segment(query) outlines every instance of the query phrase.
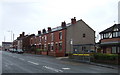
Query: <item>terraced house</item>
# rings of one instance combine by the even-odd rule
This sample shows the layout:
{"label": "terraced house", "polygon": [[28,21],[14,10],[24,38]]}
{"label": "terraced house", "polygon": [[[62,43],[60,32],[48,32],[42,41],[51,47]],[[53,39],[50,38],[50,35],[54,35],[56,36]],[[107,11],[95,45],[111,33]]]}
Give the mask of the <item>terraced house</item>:
{"label": "terraced house", "polygon": [[[71,19],[71,23],[66,24],[66,22],[65,21],[61,23],[61,26],[54,28],[48,27],[47,31],[46,29],[41,30],[43,31],[41,32],[42,31],[38,31],[38,35],[35,36],[31,38],[31,41],[30,39],[31,46],[33,45],[37,48],[44,50],[47,52],[47,55],[56,56],[64,56],[68,54],[69,52],[73,52],[73,47],[72,47],[75,44],[83,44],[81,45],[88,44],[95,44],[95,31],[90,27],[82,20],[78,20],[77,22],[75,17]],[[72,41],[72,46],[71,46],[70,42],[71,43]]]}
{"label": "terraced house", "polygon": [[116,53],[120,53],[120,24],[114,24],[114,25],[108,28],[101,32],[100,31],[101,38],[100,42],[100,46],[102,50],[101,49],[101,53],[114,53],[112,54]]}

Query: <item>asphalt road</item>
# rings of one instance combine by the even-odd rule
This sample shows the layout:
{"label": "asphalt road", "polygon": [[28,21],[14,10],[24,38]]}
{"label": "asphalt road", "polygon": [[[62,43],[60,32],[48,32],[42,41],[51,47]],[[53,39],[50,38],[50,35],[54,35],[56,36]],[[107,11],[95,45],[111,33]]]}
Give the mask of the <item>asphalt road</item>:
{"label": "asphalt road", "polygon": [[7,52],[3,51],[2,54],[2,73],[118,73],[118,70],[116,69],[107,68],[93,65],[82,63],[73,62],[61,60],[55,57],[40,55],[28,54],[24,53],[26,54],[19,54]]}

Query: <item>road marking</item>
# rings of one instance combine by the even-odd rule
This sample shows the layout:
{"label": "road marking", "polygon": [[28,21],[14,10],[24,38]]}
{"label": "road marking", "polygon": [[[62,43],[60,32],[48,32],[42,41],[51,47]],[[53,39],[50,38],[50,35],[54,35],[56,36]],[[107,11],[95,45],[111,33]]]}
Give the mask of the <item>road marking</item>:
{"label": "road marking", "polygon": [[43,66],[44,68],[57,72],[64,72],[61,70],[57,69],[47,66]]}
{"label": "road marking", "polygon": [[19,58],[21,60],[25,60],[23,58]]}
{"label": "road marking", "polygon": [[15,58],[17,57],[15,56],[11,56]]}
{"label": "road marking", "polygon": [[69,70],[71,68],[61,68],[64,70]]}
{"label": "road marking", "polygon": [[40,64],[30,61],[27,62],[31,63],[35,65],[39,65]]}

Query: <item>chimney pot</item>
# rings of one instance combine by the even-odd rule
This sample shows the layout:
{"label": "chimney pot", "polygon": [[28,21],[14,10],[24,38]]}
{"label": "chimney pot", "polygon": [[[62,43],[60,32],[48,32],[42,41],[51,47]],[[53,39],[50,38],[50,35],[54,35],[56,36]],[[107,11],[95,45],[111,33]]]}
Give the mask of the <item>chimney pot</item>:
{"label": "chimney pot", "polygon": [[47,32],[45,31],[47,30],[43,29],[43,34]]}
{"label": "chimney pot", "polygon": [[61,25],[63,28],[66,27],[66,22],[65,21],[61,23]]}
{"label": "chimney pot", "polygon": [[26,32],[22,32],[22,37],[24,37],[25,33]]}
{"label": "chimney pot", "polygon": [[38,31],[39,36],[41,33],[41,31]]}
{"label": "chimney pot", "polygon": [[76,17],[75,17],[71,19],[71,24],[75,24],[76,22]]}
{"label": "chimney pot", "polygon": [[52,31],[51,30],[51,27],[48,27],[48,32]]}

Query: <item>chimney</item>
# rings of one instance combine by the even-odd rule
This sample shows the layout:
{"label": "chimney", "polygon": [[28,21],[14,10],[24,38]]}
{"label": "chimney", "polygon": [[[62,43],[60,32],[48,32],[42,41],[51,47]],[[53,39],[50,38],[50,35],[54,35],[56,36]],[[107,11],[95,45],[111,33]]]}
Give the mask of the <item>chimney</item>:
{"label": "chimney", "polygon": [[19,37],[20,37],[21,39],[22,35],[21,33]]}
{"label": "chimney", "polygon": [[42,34],[46,33],[46,31],[44,28],[42,32],[44,33]]}
{"label": "chimney", "polygon": [[66,27],[66,22],[65,21],[61,23],[61,27],[63,28]]}
{"label": "chimney", "polygon": [[71,19],[71,24],[75,24],[76,22],[76,17],[75,17]]}
{"label": "chimney", "polygon": [[26,32],[22,32],[22,37],[24,37],[25,33]]}
{"label": "chimney", "polygon": [[48,27],[48,32],[51,32],[51,27]]}
{"label": "chimney", "polygon": [[38,31],[39,36],[41,33],[41,31]]}

